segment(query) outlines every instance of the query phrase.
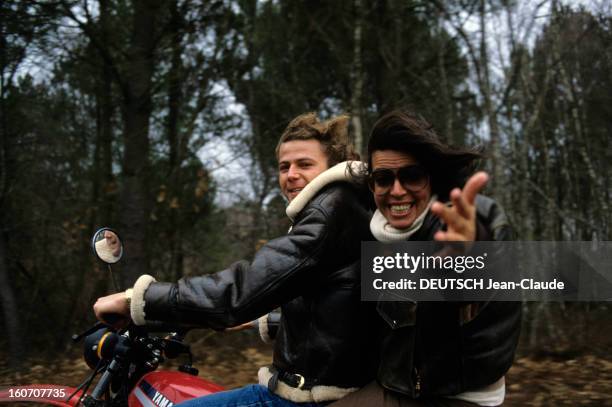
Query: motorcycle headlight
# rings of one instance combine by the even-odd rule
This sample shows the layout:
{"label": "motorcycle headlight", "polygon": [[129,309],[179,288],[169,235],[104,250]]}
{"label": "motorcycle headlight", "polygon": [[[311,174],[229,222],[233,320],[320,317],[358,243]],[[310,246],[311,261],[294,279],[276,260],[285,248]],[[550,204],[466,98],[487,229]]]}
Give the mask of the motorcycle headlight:
{"label": "motorcycle headlight", "polygon": [[119,340],[119,335],[105,327],[102,327],[85,338],[84,343],[84,358],[87,364],[91,369],[95,369],[100,360],[110,360],[113,356],[115,347]]}

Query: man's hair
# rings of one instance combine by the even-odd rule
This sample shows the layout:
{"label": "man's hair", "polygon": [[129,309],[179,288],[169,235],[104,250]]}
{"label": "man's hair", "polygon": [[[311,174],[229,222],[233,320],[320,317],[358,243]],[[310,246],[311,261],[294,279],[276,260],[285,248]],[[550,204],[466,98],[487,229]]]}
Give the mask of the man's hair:
{"label": "man's hair", "polygon": [[321,122],[313,111],[298,116],[291,121],[286,128],[280,138],[276,148],[276,157],[279,158],[279,153],[280,147],[283,143],[296,140],[308,140],[313,139],[319,141],[322,145],[327,158],[329,167],[344,161],[351,160],[359,160],[359,154],[354,151],[354,146],[349,142],[348,131],[349,117],[345,115],[338,116],[329,120]]}

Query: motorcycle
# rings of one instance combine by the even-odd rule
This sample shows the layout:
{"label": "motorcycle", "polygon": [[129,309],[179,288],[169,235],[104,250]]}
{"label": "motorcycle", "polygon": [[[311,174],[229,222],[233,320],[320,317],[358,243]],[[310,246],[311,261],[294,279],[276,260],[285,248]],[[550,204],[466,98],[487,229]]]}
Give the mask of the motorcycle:
{"label": "motorcycle", "polygon": [[[193,359],[189,345],[183,342],[185,332],[174,332],[164,337],[154,336],[149,329],[132,325],[118,331],[99,321],[92,327],[81,333],[71,336],[75,344],[83,339],[84,347],[83,357],[93,372],[77,388],[53,385],[36,385],[5,391],[6,395],[0,394],[0,400],[6,400],[10,397],[15,401],[28,401],[58,406],[87,406],[171,407],[177,403],[224,390],[222,386],[198,377],[198,370],[193,367]],[[108,266],[116,290],[117,286],[111,267],[123,257],[123,245],[117,233],[109,228],[102,228],[95,232],[91,242],[92,248],[96,256]],[[176,358],[182,355],[187,355],[187,361],[178,367],[178,371],[156,371],[160,364],[166,359]],[[90,393],[89,388],[99,374],[99,379]]]}

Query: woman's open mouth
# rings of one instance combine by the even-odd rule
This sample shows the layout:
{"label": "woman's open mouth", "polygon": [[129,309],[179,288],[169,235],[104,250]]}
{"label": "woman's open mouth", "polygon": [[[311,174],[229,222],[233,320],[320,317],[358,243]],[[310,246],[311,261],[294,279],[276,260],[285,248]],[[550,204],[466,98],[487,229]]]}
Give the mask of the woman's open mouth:
{"label": "woman's open mouth", "polygon": [[415,206],[415,202],[413,201],[414,202],[399,204],[393,204],[389,205],[390,209],[391,215],[394,216],[398,217],[405,216],[410,212],[411,208]]}

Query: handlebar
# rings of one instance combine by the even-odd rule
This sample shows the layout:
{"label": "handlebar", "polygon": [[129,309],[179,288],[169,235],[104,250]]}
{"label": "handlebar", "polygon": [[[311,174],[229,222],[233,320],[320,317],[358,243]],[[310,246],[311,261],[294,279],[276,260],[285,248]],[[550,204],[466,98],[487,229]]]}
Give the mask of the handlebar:
{"label": "handlebar", "polygon": [[78,342],[85,337],[88,336],[98,330],[105,327],[109,327],[104,323],[102,322],[98,322],[90,328],[81,333],[77,334],[73,334],[71,338],[74,343]]}
{"label": "handlebar", "polygon": [[79,334],[72,335],[72,339],[76,342],[84,338],[84,357],[87,363],[94,371],[91,377],[84,382],[81,387],[86,386],[84,393],[96,374],[102,371],[102,376],[91,393],[83,399],[84,405],[89,406],[97,406],[101,404],[111,384],[118,380],[129,388],[145,373],[155,370],[164,358],[175,358],[182,354],[188,355],[188,362],[178,369],[193,374],[192,359],[190,347],[182,342],[186,332],[173,333],[163,338],[149,335],[149,328],[131,325],[125,330],[117,332],[105,323],[99,322],[90,328]]}

